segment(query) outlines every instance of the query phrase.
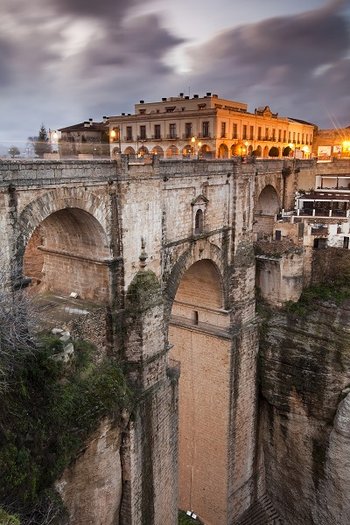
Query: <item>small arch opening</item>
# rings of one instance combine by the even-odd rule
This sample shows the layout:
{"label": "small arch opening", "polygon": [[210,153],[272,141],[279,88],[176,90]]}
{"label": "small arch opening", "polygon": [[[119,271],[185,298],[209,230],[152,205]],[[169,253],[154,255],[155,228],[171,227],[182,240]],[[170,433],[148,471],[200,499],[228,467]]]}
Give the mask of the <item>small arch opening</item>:
{"label": "small arch opening", "polygon": [[204,222],[204,215],[202,210],[200,209],[199,208],[196,212],[195,219],[195,228],[194,233],[197,235],[203,232]]}

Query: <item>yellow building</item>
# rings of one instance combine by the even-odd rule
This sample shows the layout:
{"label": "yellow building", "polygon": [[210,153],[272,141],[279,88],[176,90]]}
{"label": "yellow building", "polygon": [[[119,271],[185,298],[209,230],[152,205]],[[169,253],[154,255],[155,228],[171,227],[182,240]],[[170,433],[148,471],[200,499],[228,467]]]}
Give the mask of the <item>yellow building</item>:
{"label": "yellow building", "polygon": [[328,160],[334,157],[339,158],[350,158],[350,126],[343,128],[317,130],[315,134],[313,148],[313,153],[320,160]]}
{"label": "yellow building", "polygon": [[153,154],[168,157],[191,158],[228,158],[232,156],[255,155],[259,157],[270,157],[294,156],[307,159],[311,154],[314,126],[306,122],[285,117],[279,117],[277,113],[273,113],[268,106],[255,109],[254,113],[247,112],[247,104],[220,98],[215,94],[207,93],[203,98],[196,94],[191,97],[181,94],[176,97],[164,98],[159,102],[145,103],[142,99],[135,107],[135,113],[108,117],[111,154],[112,156],[119,153],[137,155]]}

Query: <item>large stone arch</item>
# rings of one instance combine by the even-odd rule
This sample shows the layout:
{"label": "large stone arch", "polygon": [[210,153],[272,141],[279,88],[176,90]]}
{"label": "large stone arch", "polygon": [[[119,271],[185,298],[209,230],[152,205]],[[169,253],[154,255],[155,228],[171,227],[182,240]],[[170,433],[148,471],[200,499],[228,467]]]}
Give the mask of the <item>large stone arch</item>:
{"label": "large stone arch", "polygon": [[107,220],[105,206],[101,199],[92,194],[86,194],[84,189],[64,189],[48,192],[29,204],[22,212],[18,220],[17,265],[17,275],[22,275],[24,270],[28,277],[34,278],[34,283],[40,284],[40,291],[49,291],[62,293],[68,295],[72,292],[77,293],[81,298],[95,300],[99,302],[107,302],[109,294],[109,273],[108,266],[112,259],[111,245],[109,237],[106,232]]}
{"label": "large stone arch", "polygon": [[[215,245],[207,241],[199,241],[184,251],[176,258],[176,262],[169,272],[169,276],[165,279],[164,288],[165,316],[165,321],[168,326],[172,307],[179,285],[184,275],[192,265],[201,260],[206,259],[212,261],[221,277],[223,283],[225,282],[226,268],[224,262],[222,251]],[[224,308],[228,308],[228,291],[223,284]]]}
{"label": "large stone arch", "polygon": [[19,239],[22,238],[22,244],[25,245],[29,238],[40,223],[41,223],[51,214],[66,208],[78,208],[92,215],[101,225],[103,229],[107,232],[108,229],[107,224],[109,220],[106,213],[106,206],[104,200],[82,187],[78,188],[58,188],[42,195],[28,204],[22,211],[19,217],[18,222]]}
{"label": "large stone arch", "polygon": [[[205,523],[227,523],[227,488],[229,473],[227,458],[229,454],[229,423],[225,413],[230,410],[231,357],[230,314],[225,309],[225,291],[223,275],[219,267],[223,265],[215,247],[201,245],[181,261],[181,269],[177,269],[177,285],[172,310],[169,326],[169,340],[171,347],[169,357],[173,366],[179,363],[181,371],[179,381],[179,507],[184,510],[191,509],[203,519]],[[216,404],[217,400],[224,409],[222,413],[218,413]]]}

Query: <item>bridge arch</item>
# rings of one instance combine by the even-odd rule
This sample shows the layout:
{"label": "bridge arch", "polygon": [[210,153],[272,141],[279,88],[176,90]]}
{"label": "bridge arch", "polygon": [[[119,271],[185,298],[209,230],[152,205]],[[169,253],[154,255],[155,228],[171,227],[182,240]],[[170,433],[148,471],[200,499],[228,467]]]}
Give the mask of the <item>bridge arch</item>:
{"label": "bridge arch", "polygon": [[274,215],[278,213],[280,205],[279,202],[279,198],[276,190],[273,186],[269,184],[269,185],[265,186],[260,193],[257,201],[256,210],[259,213],[267,215]]}
{"label": "bridge arch", "polygon": [[77,293],[81,298],[104,302],[108,300],[109,279],[108,264],[112,258],[109,239],[105,228],[101,223],[107,223],[101,200],[94,195],[90,194],[83,200],[79,194],[81,190],[72,191],[69,196],[63,192],[49,192],[28,205],[22,212],[19,219],[19,233],[17,259],[19,273],[32,278],[34,284],[40,284],[38,291],[49,291],[62,293],[68,295],[72,292]]}
{"label": "bridge arch", "polygon": [[[172,346],[169,357],[171,364],[179,364],[181,370],[179,382],[179,507],[185,510],[191,509],[207,523],[226,523],[226,500],[227,496],[229,440],[228,419],[222,414],[230,411],[230,394],[231,340],[229,332],[230,318],[229,312],[225,310],[226,296],[219,248],[206,245],[207,254],[203,244],[199,243],[198,254],[190,253],[181,258],[182,269],[176,273],[175,267],[172,276],[176,281],[177,286],[173,302],[169,326],[169,341]],[[223,412],[217,410],[218,402]]]}
{"label": "bridge arch", "polygon": [[272,237],[274,224],[275,216],[280,210],[280,200],[277,192],[273,185],[269,184],[262,189],[255,204],[254,221],[254,231],[256,234],[257,239],[268,238]]}

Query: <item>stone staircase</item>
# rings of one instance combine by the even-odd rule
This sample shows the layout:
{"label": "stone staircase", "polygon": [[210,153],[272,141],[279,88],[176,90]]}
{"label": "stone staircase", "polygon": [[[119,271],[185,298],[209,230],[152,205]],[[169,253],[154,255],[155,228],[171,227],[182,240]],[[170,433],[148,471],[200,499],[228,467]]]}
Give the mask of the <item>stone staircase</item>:
{"label": "stone staircase", "polygon": [[279,516],[276,511],[269,497],[265,495],[257,501],[244,513],[236,524],[237,525],[283,525],[283,520]]}

